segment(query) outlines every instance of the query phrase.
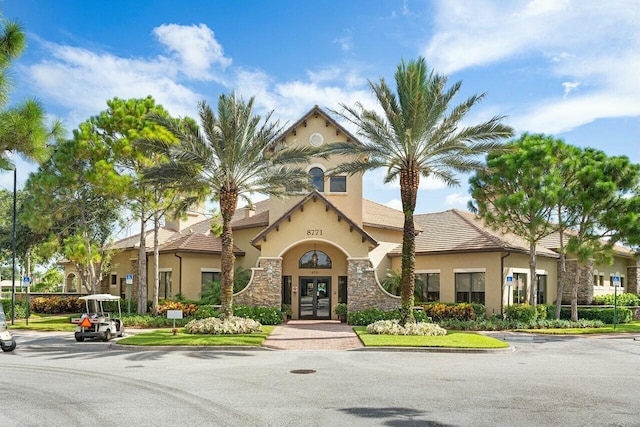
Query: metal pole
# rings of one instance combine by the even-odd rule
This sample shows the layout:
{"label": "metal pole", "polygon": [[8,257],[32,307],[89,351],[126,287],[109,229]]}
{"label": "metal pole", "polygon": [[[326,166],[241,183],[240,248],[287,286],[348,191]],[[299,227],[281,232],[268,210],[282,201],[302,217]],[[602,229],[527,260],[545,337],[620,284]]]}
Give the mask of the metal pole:
{"label": "metal pole", "polygon": [[17,174],[17,169],[18,168],[14,167],[13,182],[13,214],[12,237],[12,308],[11,325],[14,325],[15,321],[15,279],[16,257],[16,196]]}
{"label": "metal pole", "polygon": [[614,281],[614,314],[613,318],[614,322],[614,329],[616,329],[617,321],[617,286],[618,282]]}

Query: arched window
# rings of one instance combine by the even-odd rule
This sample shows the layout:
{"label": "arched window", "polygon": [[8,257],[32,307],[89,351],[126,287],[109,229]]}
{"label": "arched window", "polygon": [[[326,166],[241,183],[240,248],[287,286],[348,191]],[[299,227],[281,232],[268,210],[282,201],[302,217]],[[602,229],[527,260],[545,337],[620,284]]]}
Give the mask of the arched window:
{"label": "arched window", "polygon": [[329,269],[333,268],[331,260],[327,254],[321,251],[314,250],[306,253],[300,258],[299,263],[299,268]]}
{"label": "arched window", "polygon": [[324,171],[318,167],[314,167],[309,170],[311,184],[320,192],[324,192]]}

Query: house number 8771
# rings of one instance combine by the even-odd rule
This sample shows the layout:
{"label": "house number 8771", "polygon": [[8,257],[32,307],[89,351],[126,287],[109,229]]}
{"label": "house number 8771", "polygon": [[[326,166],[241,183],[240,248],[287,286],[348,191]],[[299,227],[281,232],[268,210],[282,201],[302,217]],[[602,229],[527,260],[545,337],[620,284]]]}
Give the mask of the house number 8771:
{"label": "house number 8771", "polygon": [[308,229],[306,233],[306,235],[311,236],[321,236],[323,233],[321,229]]}

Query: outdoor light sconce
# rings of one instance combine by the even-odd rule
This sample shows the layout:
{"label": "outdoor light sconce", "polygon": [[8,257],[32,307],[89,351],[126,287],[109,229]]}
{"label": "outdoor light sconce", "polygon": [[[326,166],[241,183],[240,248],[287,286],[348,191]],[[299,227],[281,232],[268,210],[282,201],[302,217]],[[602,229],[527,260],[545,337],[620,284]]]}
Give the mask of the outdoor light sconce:
{"label": "outdoor light sconce", "polygon": [[359,264],[357,267],[356,265],[356,278],[358,282],[360,282],[362,278],[363,269],[362,268]]}
{"label": "outdoor light sconce", "polygon": [[269,284],[272,284],[273,274],[273,267],[272,265],[268,265],[267,270],[267,279]]}

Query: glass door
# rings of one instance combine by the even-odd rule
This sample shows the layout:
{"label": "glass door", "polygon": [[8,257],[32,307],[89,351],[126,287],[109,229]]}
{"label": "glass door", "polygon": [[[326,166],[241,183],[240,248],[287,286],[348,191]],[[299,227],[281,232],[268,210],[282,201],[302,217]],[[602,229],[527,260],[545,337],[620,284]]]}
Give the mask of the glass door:
{"label": "glass door", "polygon": [[331,315],[331,302],[330,298],[331,292],[331,277],[301,277],[299,284],[299,295],[300,319],[330,319]]}

